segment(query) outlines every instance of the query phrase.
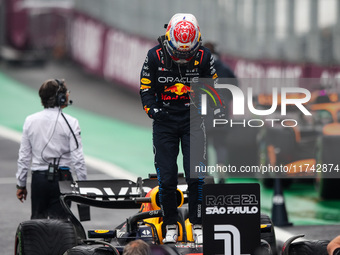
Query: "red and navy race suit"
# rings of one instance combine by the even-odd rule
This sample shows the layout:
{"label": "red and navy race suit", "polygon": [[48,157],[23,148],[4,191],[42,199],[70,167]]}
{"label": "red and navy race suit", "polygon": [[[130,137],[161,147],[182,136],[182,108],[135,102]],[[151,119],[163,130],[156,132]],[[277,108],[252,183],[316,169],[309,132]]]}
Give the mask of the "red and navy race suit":
{"label": "red and navy race suit", "polygon": [[[149,50],[141,71],[141,82],[140,93],[143,106],[145,110],[150,116],[150,111],[155,108],[162,109],[168,113],[165,119],[159,120],[154,117],[153,128],[153,139],[155,166],[158,175],[159,187],[160,201],[164,214],[163,220],[165,225],[176,224],[177,220],[177,201],[176,196],[178,165],[177,167],[177,159],[180,147],[183,154],[183,165],[189,192],[189,219],[192,224],[201,224],[202,186],[205,180],[199,176],[195,176],[195,178],[190,178],[190,172],[195,170],[195,166],[203,166],[206,164],[205,137],[205,130],[202,117],[199,113],[199,109],[192,108],[197,106],[190,98],[190,87],[199,77],[216,78],[214,66],[214,61],[209,50],[205,47],[201,46],[189,65],[178,65],[170,60],[170,67],[167,52],[159,45]],[[194,154],[192,149],[190,158],[190,140],[191,142],[191,147],[195,149]]]}

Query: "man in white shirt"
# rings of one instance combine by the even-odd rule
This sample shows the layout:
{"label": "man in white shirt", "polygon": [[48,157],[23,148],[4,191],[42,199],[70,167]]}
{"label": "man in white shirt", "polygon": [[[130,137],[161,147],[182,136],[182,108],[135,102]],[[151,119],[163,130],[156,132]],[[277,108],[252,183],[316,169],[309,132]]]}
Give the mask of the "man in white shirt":
{"label": "man in white shirt", "polygon": [[39,94],[44,110],[31,115],[26,118],[24,125],[18,160],[18,170],[16,174],[17,184],[17,198],[22,202],[26,200],[27,192],[26,186],[28,169],[31,169],[32,173],[31,193],[32,209],[31,219],[46,218],[64,218],[65,214],[62,208],[59,200],[60,192],[58,182],[60,180],[72,180],[71,167],[75,172],[78,180],[86,180],[87,172],[84,159],[78,120],[62,112],[63,108],[67,107],[68,103],[69,92],[63,80],[59,80],[49,79],[44,82],[39,90]]}

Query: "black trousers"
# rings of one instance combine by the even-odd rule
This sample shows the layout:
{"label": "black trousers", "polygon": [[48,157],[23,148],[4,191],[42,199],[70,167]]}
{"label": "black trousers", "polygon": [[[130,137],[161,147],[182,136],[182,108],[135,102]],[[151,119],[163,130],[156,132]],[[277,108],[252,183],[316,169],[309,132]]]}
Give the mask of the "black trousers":
{"label": "black trousers", "polygon": [[[43,172],[36,172],[32,171],[31,196],[31,202],[32,212],[31,219],[42,219],[46,218],[55,219],[63,219],[68,218],[66,214],[60,203],[60,191],[58,182],[61,178],[59,173],[55,175],[54,181],[49,181],[46,174]],[[65,179],[73,180],[71,174],[68,170],[69,174]]]}
{"label": "black trousers", "polygon": [[193,120],[188,119],[179,121],[154,121],[153,126],[153,139],[155,162],[155,166],[157,173],[159,184],[159,196],[164,215],[163,218],[163,225],[177,224],[177,201],[176,197],[178,166],[176,161],[181,147],[183,157],[183,166],[189,193],[188,201],[189,207],[189,219],[192,224],[202,224],[202,186],[204,183],[204,178],[201,176],[192,176],[195,170],[195,166],[199,166],[206,163],[205,154],[205,133],[203,121],[199,116]]}

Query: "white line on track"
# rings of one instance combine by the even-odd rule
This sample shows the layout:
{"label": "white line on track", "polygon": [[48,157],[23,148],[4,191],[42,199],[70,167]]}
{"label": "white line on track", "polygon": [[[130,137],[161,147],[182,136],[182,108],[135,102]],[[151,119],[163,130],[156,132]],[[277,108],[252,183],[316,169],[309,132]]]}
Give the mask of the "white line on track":
{"label": "white line on track", "polygon": [[[114,164],[86,155],[85,154],[85,159],[86,165],[97,170],[114,178],[126,179],[135,180],[137,179],[137,176],[129,172]],[[4,137],[4,138],[12,140],[12,141],[20,143],[21,139],[21,133],[0,125],[0,136]],[[2,179],[6,179],[5,182],[11,180],[7,180],[7,178],[0,178]]]}

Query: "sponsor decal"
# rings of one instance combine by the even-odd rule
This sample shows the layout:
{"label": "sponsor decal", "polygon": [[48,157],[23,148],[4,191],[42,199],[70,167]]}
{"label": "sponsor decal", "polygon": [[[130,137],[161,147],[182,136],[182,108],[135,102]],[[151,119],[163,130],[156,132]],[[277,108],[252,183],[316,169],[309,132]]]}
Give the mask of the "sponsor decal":
{"label": "sponsor decal", "polygon": [[[139,187],[133,181],[125,180],[110,180],[88,181],[80,181],[73,183],[68,187],[69,183],[65,184],[67,186],[63,188],[63,194],[78,194],[86,196],[96,197],[96,200],[110,200],[112,201],[131,200],[130,196],[134,196],[139,195],[141,191]],[[157,181],[153,182],[153,180],[147,179],[143,186],[143,192],[147,193],[156,186]],[[179,184],[178,187],[181,191],[187,191],[187,184]],[[152,212],[157,214],[157,211]]]}
{"label": "sponsor decal", "polygon": [[95,233],[104,234],[102,233],[107,233],[110,231],[108,230],[94,230]]}
{"label": "sponsor decal", "polygon": [[143,90],[152,88],[150,87],[152,86],[143,85],[141,85],[140,89]]}
{"label": "sponsor decal", "polygon": [[181,83],[176,83],[175,85],[171,86],[164,90],[164,92],[169,92],[173,93],[177,95],[181,95],[185,94],[189,92],[191,92],[190,86],[185,85]]}
{"label": "sponsor decal", "polygon": [[120,237],[125,236],[123,235],[127,233],[125,230],[121,231],[123,230],[118,230],[116,231],[116,235],[118,238],[122,238]]}
{"label": "sponsor decal", "polygon": [[142,236],[151,236],[151,231],[147,229],[142,231]]}
{"label": "sponsor decal", "polygon": [[190,76],[199,76],[199,73],[188,73],[185,75]]}
{"label": "sponsor decal", "polygon": [[163,67],[158,67],[158,71],[169,71],[169,70]]}
{"label": "sponsor decal", "polygon": [[151,82],[151,80],[146,78],[142,78],[141,81],[142,84],[150,84]]}
{"label": "sponsor decal", "polygon": [[151,108],[147,108],[146,104],[144,107],[145,112],[148,113],[150,109]]}
{"label": "sponsor decal", "polygon": [[194,65],[199,65],[199,61],[195,60]]}
{"label": "sponsor decal", "polygon": [[195,68],[190,70],[188,69],[185,71],[188,73],[197,73],[197,75],[199,75],[198,70],[198,68]]}
{"label": "sponsor decal", "polygon": [[142,75],[143,76],[149,77],[152,75],[150,73],[143,70]]}
{"label": "sponsor decal", "polygon": [[158,82],[161,83],[170,83],[174,82],[179,83],[197,83],[199,78],[200,77],[164,77],[162,76],[158,78]]}
{"label": "sponsor decal", "polygon": [[202,205],[200,204],[198,204],[197,209],[197,217],[200,218],[202,217]]}

